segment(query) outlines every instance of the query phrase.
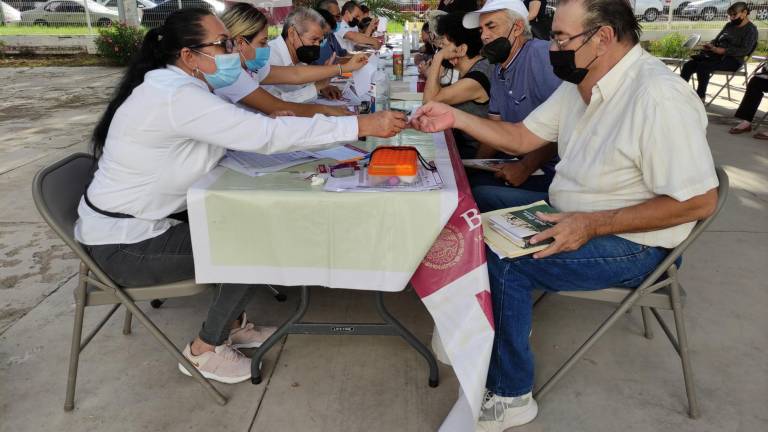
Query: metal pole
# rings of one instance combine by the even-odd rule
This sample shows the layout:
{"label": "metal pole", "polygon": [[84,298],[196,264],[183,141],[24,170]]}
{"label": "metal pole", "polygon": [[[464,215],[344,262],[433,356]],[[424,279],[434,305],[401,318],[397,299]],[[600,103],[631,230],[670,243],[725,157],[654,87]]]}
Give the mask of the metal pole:
{"label": "metal pole", "polygon": [[120,0],[118,3],[119,8],[122,7],[122,13],[120,16],[121,22],[129,26],[136,27],[140,25],[139,11],[138,9],[136,0]]}
{"label": "metal pole", "polygon": [[670,0],[668,14],[667,27],[668,31],[671,31],[672,29],[673,14],[674,8],[674,1]]}
{"label": "metal pole", "polygon": [[91,18],[88,4],[88,0],[83,0],[84,8],[86,16],[86,21],[89,35],[92,35],[93,33]]}
{"label": "metal pole", "polygon": [[178,0],[178,8],[181,9],[183,8],[182,1],[183,0]]}

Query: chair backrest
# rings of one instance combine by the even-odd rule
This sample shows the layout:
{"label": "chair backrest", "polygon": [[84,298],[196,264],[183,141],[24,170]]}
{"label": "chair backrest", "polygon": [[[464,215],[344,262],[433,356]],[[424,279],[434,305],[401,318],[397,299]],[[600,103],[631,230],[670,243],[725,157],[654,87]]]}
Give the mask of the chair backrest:
{"label": "chair backrest", "polygon": [[101,270],[78,242],[74,238],[74,225],[78,218],[77,208],[95,167],[95,159],[91,155],[84,153],[75,153],[40,170],[34,178],[32,190],[34,203],[42,217],[53,230],[99,278],[109,285],[114,284]]}
{"label": "chair backrest", "polygon": [[701,38],[701,34],[693,34],[683,43],[682,47],[686,49],[693,49],[699,42]]}
{"label": "chair backrest", "polygon": [[719,182],[717,203],[714,212],[708,217],[702,220],[698,221],[691,232],[683,242],[673,249],[650,276],[648,276],[638,289],[643,289],[657,281],[675,262],[683,253],[701,234],[712,222],[720,212],[726,201],[729,190],[729,179],[724,169],[718,166],[716,172]]}

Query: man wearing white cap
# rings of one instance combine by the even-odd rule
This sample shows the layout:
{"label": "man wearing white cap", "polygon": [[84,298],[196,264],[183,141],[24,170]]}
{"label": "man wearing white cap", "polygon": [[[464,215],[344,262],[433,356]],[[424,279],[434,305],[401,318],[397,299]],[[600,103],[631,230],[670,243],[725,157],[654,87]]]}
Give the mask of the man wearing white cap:
{"label": "man wearing white cap", "polygon": [[[520,0],[489,0],[480,10],[466,14],[462,21],[466,28],[480,28],[484,46],[483,55],[496,67],[491,79],[489,114],[490,119],[511,122],[520,122],[551,95],[562,81],[554,75],[549,59],[549,45],[547,41],[532,39],[525,6]],[[527,154],[524,158],[503,164],[500,171],[495,177],[486,172],[474,173],[470,178],[475,198],[480,210],[485,211],[522,205],[547,198],[548,188],[554,176],[557,160],[557,148],[553,143]],[[492,158],[497,156],[496,150],[489,146],[480,146],[477,158]],[[538,170],[543,171],[543,175],[531,175]]]}

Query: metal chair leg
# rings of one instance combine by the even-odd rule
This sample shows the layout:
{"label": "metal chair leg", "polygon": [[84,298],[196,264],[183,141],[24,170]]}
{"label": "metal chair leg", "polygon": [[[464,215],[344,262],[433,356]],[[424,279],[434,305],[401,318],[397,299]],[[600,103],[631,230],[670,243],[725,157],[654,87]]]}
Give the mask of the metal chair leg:
{"label": "metal chair leg", "polygon": [[76,304],[73,331],[70,350],[70,357],[67,381],[66,395],[64,407],[64,411],[70,411],[74,409],[74,399],[81,346],[82,331],[83,327],[85,303],[85,288],[86,284],[84,277],[87,271],[81,262],[78,285],[75,291],[75,296]]}
{"label": "metal chair leg", "polygon": [[179,362],[219,405],[226,405],[227,399],[205,378],[202,375],[168,338],[143,312],[130,297],[128,297],[121,289],[114,289],[114,293],[127,310],[131,312],[159,343]]}
{"label": "metal chair leg", "polygon": [[686,392],[689,404],[689,417],[694,419],[699,417],[699,411],[690,356],[688,347],[687,334],[685,327],[682,308],[680,289],[679,283],[677,279],[676,270],[674,270],[669,274],[674,279],[670,289],[672,300],[672,305],[676,329],[679,348],[679,352],[683,370]]}
{"label": "metal chair leg", "polygon": [[125,315],[123,327],[123,335],[127,335],[131,334],[132,319],[132,315],[130,311],[126,310]]}
{"label": "metal chair leg", "polygon": [[597,341],[637,300],[641,294],[640,290],[635,290],[623,300],[620,306],[610,315],[575,353],[559,368],[557,372],[544,383],[540,389],[534,391],[534,397],[539,398],[543,397],[583,356]]}
{"label": "metal chair leg", "polygon": [[644,330],[644,337],[648,339],[652,339],[654,335],[652,330],[648,307],[641,307],[641,312]]}

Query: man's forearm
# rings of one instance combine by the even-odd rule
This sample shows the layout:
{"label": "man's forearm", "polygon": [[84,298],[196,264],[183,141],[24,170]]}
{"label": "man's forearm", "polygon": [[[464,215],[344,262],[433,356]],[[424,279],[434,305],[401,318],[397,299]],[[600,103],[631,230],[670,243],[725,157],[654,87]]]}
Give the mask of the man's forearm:
{"label": "man's forearm", "polygon": [[703,194],[692,198],[686,201],[681,202],[667,196],[659,196],[637,205],[619,209],[589,213],[590,225],[593,236],[600,236],[627,233],[644,232],[667,228],[685,223],[703,219],[711,215],[715,210],[717,199],[717,190],[713,189]]}
{"label": "man's forearm", "polygon": [[454,110],[455,121],[454,128],[462,130],[477,140],[477,141],[501,151],[513,155],[519,155],[529,153],[544,145],[544,141],[531,138],[530,134],[522,123],[513,123],[501,121],[495,121],[470,114],[458,110]]}
{"label": "man's forearm", "polygon": [[347,32],[344,37],[348,39],[357,44],[365,44],[374,46],[378,43],[378,39],[374,38],[370,36],[367,36],[358,32]]}
{"label": "man's forearm", "polygon": [[521,161],[531,174],[542,167],[545,164],[557,156],[557,143],[549,143],[539,148],[530,153],[523,155],[525,156]]}

